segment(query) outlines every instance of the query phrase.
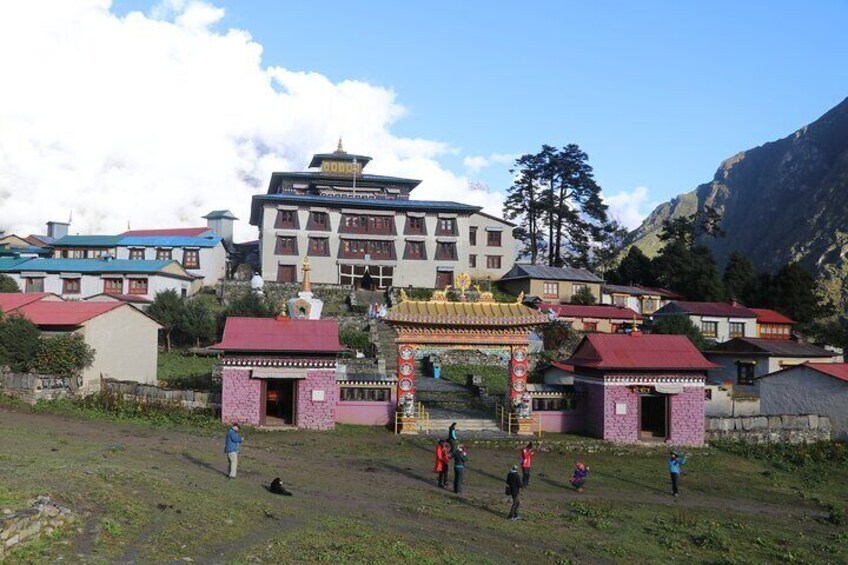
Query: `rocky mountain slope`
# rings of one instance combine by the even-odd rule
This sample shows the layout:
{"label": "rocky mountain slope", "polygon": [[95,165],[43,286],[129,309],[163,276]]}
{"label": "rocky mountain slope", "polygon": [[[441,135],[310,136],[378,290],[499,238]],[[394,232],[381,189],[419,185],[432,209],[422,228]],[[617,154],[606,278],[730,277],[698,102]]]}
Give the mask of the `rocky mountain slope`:
{"label": "rocky mountain slope", "polygon": [[704,206],[711,206],[722,214],[722,225],[727,237],[706,241],[722,266],[734,250],[742,250],[761,270],[774,270],[790,260],[800,260],[804,266],[818,274],[829,292],[848,295],[848,261],[845,256],[848,252],[848,97],[816,121],[784,138],[737,154],[722,163],[712,181],[657,207],[630,236],[630,243],[638,246],[648,255],[655,255],[660,246],[658,236],[664,220],[693,213]]}

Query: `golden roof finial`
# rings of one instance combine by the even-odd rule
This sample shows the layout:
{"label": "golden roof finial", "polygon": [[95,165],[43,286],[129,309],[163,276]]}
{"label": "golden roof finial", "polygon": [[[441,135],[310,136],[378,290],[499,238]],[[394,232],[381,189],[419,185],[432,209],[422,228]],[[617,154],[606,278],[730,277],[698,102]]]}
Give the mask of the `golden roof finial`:
{"label": "golden roof finial", "polygon": [[516,300],[516,304],[522,304],[525,296],[524,291],[521,291]]}
{"label": "golden roof finial", "polygon": [[342,138],[340,135],[338,142],[336,153],[345,153],[345,151],[343,148]]}
{"label": "golden roof finial", "polygon": [[404,302],[409,301],[409,298],[407,294],[403,288],[402,287],[399,291],[400,302]]}
{"label": "golden roof finial", "polygon": [[310,266],[308,257],[305,257],[303,263],[303,284],[302,291],[311,293],[311,284],[309,276]]}

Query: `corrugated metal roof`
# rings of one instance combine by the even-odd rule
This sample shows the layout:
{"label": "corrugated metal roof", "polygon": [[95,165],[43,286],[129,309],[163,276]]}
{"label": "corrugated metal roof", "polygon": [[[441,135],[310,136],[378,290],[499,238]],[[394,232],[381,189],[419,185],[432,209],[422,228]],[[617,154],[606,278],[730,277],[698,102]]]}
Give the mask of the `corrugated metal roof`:
{"label": "corrugated metal roof", "polygon": [[4,257],[0,257],[0,272],[8,272],[12,271],[20,265],[34,259],[28,258],[12,257],[8,258]]}
{"label": "corrugated metal roof", "polygon": [[211,229],[207,227],[195,227],[191,228],[176,228],[154,229],[128,230],[120,235],[124,237],[136,236],[140,237],[153,236],[177,236],[198,237],[208,233],[211,234],[213,233]]}
{"label": "corrugated metal roof", "polygon": [[767,324],[795,324],[795,321],[774,310],[759,308],[751,308],[749,309],[757,315],[757,322]]}
{"label": "corrugated metal roof", "polygon": [[602,292],[607,293],[614,293],[627,294],[635,296],[652,295],[664,297],[681,299],[684,296],[666,289],[648,287],[635,285],[622,285],[604,284],[602,287]]}
{"label": "corrugated metal roof", "polygon": [[52,247],[64,247],[68,246],[73,247],[113,247],[117,246],[121,236],[111,235],[68,235],[54,241]]}
{"label": "corrugated metal roof", "polygon": [[543,324],[549,321],[547,317],[539,312],[522,304],[512,303],[480,302],[441,302],[419,301],[403,301],[391,309],[385,319],[390,322],[397,322],[444,325],[492,325],[510,326]]}
{"label": "corrugated metal roof", "polygon": [[674,335],[643,334],[638,332],[629,334],[591,334],[585,337],[571,358],[563,362],[578,367],[598,369],[635,370],[656,371],[660,370],[691,371],[701,371],[720,367],[705,358],[686,336]]}
{"label": "corrugated metal roof", "polygon": [[[61,272],[76,273],[105,273],[152,274],[161,272],[164,268],[173,263],[179,265],[176,261],[168,260],[139,260],[117,259],[108,260],[98,259],[68,259],[46,258],[35,258],[20,260],[10,260],[16,262],[9,266],[4,265],[6,260],[0,259],[0,272],[34,272],[57,273]],[[185,278],[191,278],[187,273]],[[179,276],[169,273],[170,276]]]}
{"label": "corrugated metal roof", "polygon": [[602,279],[585,269],[568,267],[556,267],[522,264],[515,264],[512,269],[503,276],[500,280],[526,279],[525,278],[544,280],[589,282],[601,283]]}
{"label": "corrugated metal roof", "polygon": [[546,312],[550,310],[554,311],[558,317],[615,319],[630,320],[636,319],[641,321],[644,317],[641,314],[627,307],[621,307],[613,305],[587,305],[567,304],[555,305],[543,304],[539,306],[539,310]]}
{"label": "corrugated metal roof", "polygon": [[118,245],[124,247],[131,247],[135,246],[146,247],[155,247],[159,246],[168,247],[196,247],[209,248],[214,247],[220,243],[222,238],[217,236],[209,237],[164,236],[128,236],[121,238]]}
{"label": "corrugated metal roof", "polygon": [[215,210],[202,217],[204,219],[225,219],[238,220],[238,218],[233,215],[231,211],[227,210]]}
{"label": "corrugated metal roof", "polygon": [[21,307],[34,302],[39,301],[49,296],[53,296],[51,293],[37,292],[31,293],[0,293],[0,312],[7,314]]}
{"label": "corrugated metal roof", "polygon": [[848,382],[848,364],[844,363],[807,363],[801,366],[805,366],[822,373],[833,377],[843,381]]}
{"label": "corrugated metal roof", "polygon": [[96,302],[76,301],[72,302],[58,301],[36,301],[17,309],[16,313],[20,314],[39,326],[78,326],[91,319],[125,305],[119,302]]}
{"label": "corrugated metal roof", "polygon": [[654,315],[665,315],[683,313],[704,316],[710,316],[736,318],[755,318],[758,316],[753,311],[740,305],[736,305],[720,302],[673,301],[657,311]]}
{"label": "corrugated metal roof", "polygon": [[226,322],[222,341],[212,348],[224,351],[298,353],[335,353],[341,350],[338,335],[338,325],[336,320],[294,320],[290,319],[229,317]]}
{"label": "corrugated metal roof", "polygon": [[783,339],[749,338],[742,337],[732,339],[714,346],[706,353],[725,354],[738,354],[765,355],[777,357],[833,357],[834,353],[812,344]]}

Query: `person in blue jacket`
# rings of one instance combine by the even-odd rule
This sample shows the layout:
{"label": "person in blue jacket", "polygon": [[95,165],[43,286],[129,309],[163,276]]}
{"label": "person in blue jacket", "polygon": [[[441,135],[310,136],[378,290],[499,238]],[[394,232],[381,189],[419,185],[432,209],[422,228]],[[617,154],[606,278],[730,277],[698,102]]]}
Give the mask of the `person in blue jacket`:
{"label": "person in blue jacket", "polygon": [[450,426],[448,432],[448,442],[450,446],[451,453],[457,449],[458,441],[458,437],[456,427],[458,423],[454,422]]}
{"label": "person in blue jacket", "polygon": [[238,423],[233,423],[228,432],[225,439],[225,447],[224,451],[227,456],[229,464],[228,478],[232,479],[236,478],[238,462],[238,453],[243,439],[239,434],[239,427]]}
{"label": "person in blue jacket", "polygon": [[673,496],[678,496],[679,492],[678,485],[679,478],[682,466],[686,464],[687,459],[674,451],[671,450],[668,463],[672,484],[672,490]]}

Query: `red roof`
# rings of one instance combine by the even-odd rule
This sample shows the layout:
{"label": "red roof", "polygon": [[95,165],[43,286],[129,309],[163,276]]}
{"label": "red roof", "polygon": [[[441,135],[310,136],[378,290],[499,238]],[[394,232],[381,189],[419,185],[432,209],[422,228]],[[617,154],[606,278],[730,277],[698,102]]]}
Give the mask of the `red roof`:
{"label": "red roof", "polygon": [[180,228],[158,229],[153,229],[133,230],[127,231],[121,234],[123,236],[176,236],[197,237],[211,231],[211,229],[207,227],[196,227],[194,228]]}
{"label": "red roof", "polygon": [[611,319],[634,320],[632,319],[642,320],[643,316],[630,308],[611,305],[587,305],[563,304],[561,305],[540,305],[540,311],[546,311],[551,310],[555,312],[558,317],[571,318],[594,318]]}
{"label": "red roof", "polygon": [[120,294],[106,293],[100,293],[84,299],[87,301],[97,301],[98,298],[105,297],[111,298],[117,301],[133,303],[152,303],[153,301],[141,295]]}
{"label": "red roof", "polygon": [[757,315],[757,322],[765,324],[795,324],[796,322],[774,310],[758,308],[751,308],[749,309]]}
{"label": "red roof", "polygon": [[721,367],[708,361],[686,336],[676,335],[642,334],[638,332],[630,334],[591,334],[585,337],[573,355],[566,363],[579,367],[603,369],[657,370],[700,371]]}
{"label": "red roof", "polygon": [[846,382],[848,382],[848,363],[805,363],[804,366]]}
{"label": "red roof", "polygon": [[663,314],[672,314],[676,312],[684,312],[690,314],[705,316],[727,317],[742,318],[756,318],[757,316],[752,310],[740,305],[721,302],[672,301],[656,313]]}
{"label": "red roof", "polygon": [[556,368],[569,373],[573,373],[574,371],[574,366],[572,365],[567,364],[559,362],[551,362],[551,366],[555,367]]}
{"label": "red roof", "polygon": [[46,297],[51,295],[50,293],[38,292],[31,293],[0,293],[0,310],[4,313],[9,313],[16,309],[28,304],[39,301]]}
{"label": "red roof", "polygon": [[229,317],[226,322],[222,341],[212,348],[227,351],[322,353],[335,353],[341,350],[338,334],[338,323],[334,320],[294,320],[290,319]]}
{"label": "red roof", "polygon": [[16,312],[22,315],[38,326],[78,326],[91,319],[122,306],[121,302],[87,302],[37,301],[19,308]]}

